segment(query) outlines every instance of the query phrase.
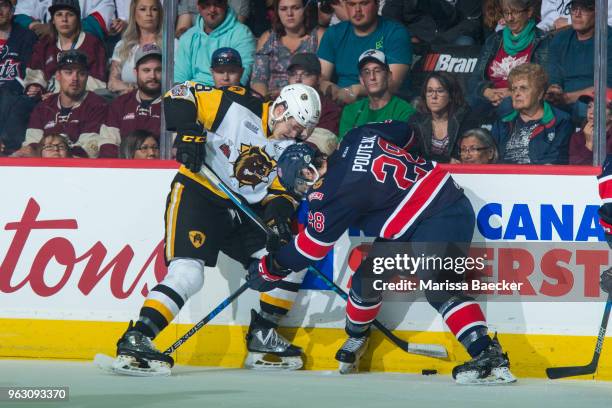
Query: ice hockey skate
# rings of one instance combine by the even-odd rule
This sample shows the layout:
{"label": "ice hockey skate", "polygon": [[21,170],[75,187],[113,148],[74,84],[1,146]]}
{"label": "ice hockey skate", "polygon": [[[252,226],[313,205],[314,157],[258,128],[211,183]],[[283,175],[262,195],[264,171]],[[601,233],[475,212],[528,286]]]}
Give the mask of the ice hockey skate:
{"label": "ice hockey skate", "polygon": [[303,366],[302,353],[302,349],[293,345],[276,331],[275,325],[262,317],[255,311],[251,309],[251,321],[246,338],[248,354],[244,364],[245,368],[260,370],[298,370]]}
{"label": "ice hockey skate", "polygon": [[510,372],[510,363],[507,354],[503,352],[496,335],[495,335],[490,345],[477,356],[471,360],[454,368],[452,374],[453,377],[458,384],[469,385],[473,384],[478,385],[491,385],[513,383],[517,381],[516,377]]}
{"label": "ice hockey skate", "polygon": [[367,349],[369,338],[368,336],[364,336],[360,337],[349,337],[337,352],[335,358],[340,362],[339,367],[339,374],[345,374],[355,373],[358,372],[360,359]]}
{"label": "ice hockey skate", "polygon": [[117,341],[117,356],[112,363],[110,368],[114,373],[132,376],[167,376],[171,374],[171,368],[174,364],[173,358],[157,350],[149,337],[134,329],[132,320],[128,328],[121,338]]}

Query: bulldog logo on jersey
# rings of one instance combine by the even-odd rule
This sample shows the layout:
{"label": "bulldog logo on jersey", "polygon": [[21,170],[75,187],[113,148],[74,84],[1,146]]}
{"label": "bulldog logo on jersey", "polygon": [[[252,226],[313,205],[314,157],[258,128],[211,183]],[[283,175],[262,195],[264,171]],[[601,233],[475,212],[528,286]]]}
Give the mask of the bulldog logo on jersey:
{"label": "bulldog logo on jersey", "polygon": [[206,238],[205,234],[199,231],[190,231],[189,234],[189,238],[193,246],[197,249],[201,247],[204,243]]}
{"label": "bulldog logo on jersey", "polygon": [[239,182],[239,187],[245,186],[251,186],[254,188],[261,183],[268,183],[270,174],[272,173],[276,165],[276,161],[272,159],[262,147],[243,144],[241,144],[240,153],[237,159],[234,163],[234,176]]}

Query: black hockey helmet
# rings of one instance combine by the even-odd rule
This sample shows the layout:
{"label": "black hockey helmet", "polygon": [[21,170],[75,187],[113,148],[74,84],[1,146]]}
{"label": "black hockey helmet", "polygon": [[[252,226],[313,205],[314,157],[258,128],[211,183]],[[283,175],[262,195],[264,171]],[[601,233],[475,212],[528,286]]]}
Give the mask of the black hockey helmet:
{"label": "black hockey helmet", "polygon": [[289,191],[303,196],[308,187],[317,181],[308,180],[303,177],[302,170],[308,168],[315,171],[318,178],[318,173],[314,164],[317,153],[315,149],[306,143],[298,143],[288,146],[277,161],[277,172],[281,183],[284,188]]}

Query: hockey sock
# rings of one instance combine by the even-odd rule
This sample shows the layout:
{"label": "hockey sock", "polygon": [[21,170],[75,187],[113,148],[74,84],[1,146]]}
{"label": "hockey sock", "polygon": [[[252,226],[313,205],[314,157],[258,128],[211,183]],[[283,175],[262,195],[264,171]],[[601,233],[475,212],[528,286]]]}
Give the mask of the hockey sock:
{"label": "hockey sock", "polygon": [[464,298],[452,297],[438,309],[450,330],[463,345],[472,357],[476,356],[492,343],[487,334],[487,324],[483,313],[479,305],[475,302]]}
{"label": "hockey sock", "polygon": [[382,303],[380,300],[373,301],[369,301],[359,298],[351,288],[346,309],[346,315],[347,319],[346,326],[346,332],[352,337],[361,337],[368,334],[367,333],[372,322],[374,321],[380,310]]}
{"label": "hockey sock", "polygon": [[174,318],[177,315],[184,304],[183,298],[174,290],[168,286],[161,284],[157,284],[150,292],[141,309],[139,318],[135,325],[135,329],[140,331],[144,334],[151,338],[155,338]]}

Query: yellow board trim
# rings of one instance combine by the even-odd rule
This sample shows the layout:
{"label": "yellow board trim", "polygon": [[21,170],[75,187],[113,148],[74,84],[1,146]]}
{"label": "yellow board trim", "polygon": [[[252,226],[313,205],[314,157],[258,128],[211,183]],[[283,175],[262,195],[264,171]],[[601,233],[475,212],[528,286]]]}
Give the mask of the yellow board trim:
{"label": "yellow board trim", "polygon": [[148,299],[144,301],[143,307],[147,307],[155,309],[157,311],[162,314],[168,323],[172,322],[175,316],[174,315],[169,308],[159,301],[154,299]]}
{"label": "yellow board trim", "polygon": [[272,305],[278,307],[288,310],[292,308],[294,302],[281,299],[273,297],[267,293],[262,293],[260,296],[260,300],[264,302]]}
{"label": "yellow board trim", "polygon": [[[26,319],[0,319],[0,358],[30,358],[91,360],[97,352],[114,355],[116,341],[125,331],[127,324],[122,322],[73,321]],[[545,368],[555,366],[582,365],[590,361],[596,342],[595,336],[502,334],[498,336],[505,350],[509,353],[513,373],[520,378],[545,378]],[[440,374],[449,375],[453,367],[470,357],[450,333],[394,331],[401,338],[417,343],[436,343],[446,345],[451,357],[448,361],[434,359],[406,353],[399,349],[374,329],[368,352],[363,356],[361,370],[414,373],[420,373],[422,369],[436,369]],[[247,353],[244,338],[248,327],[207,325],[173,354],[177,364],[228,367],[241,367]],[[280,329],[280,332],[306,351],[305,368],[315,370],[332,370],[338,367],[333,355],[346,339],[344,329],[316,328]],[[573,378],[580,379],[612,380],[612,339],[606,338],[597,372],[593,375]],[[171,324],[154,340],[159,349],[165,349],[193,326]]]}

